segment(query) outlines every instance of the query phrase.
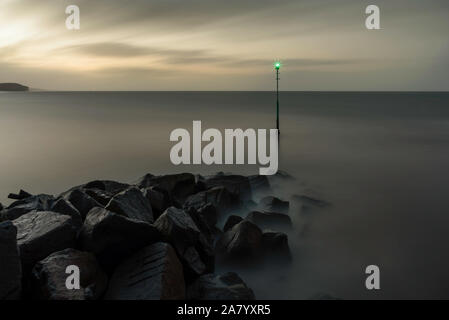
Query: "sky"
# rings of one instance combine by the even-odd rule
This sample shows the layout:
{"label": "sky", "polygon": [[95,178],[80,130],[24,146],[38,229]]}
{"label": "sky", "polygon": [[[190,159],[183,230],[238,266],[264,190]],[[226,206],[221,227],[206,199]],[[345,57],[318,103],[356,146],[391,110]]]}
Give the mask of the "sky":
{"label": "sky", "polygon": [[[274,86],[273,62],[278,58],[284,63],[281,72],[281,90],[346,91],[449,91],[449,1],[445,0],[337,0],[150,0],[0,0],[0,82],[18,82],[36,89],[53,90],[272,90]],[[68,5],[78,5],[81,13],[81,30],[68,30],[65,25],[66,15],[65,10]],[[370,3],[380,7],[380,30],[368,30],[365,26],[365,9]]]}

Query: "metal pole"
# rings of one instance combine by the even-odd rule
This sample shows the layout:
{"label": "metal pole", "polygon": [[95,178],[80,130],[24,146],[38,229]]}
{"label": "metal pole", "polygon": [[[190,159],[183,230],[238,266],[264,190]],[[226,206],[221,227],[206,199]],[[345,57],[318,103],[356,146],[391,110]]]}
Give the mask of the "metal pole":
{"label": "metal pole", "polygon": [[279,126],[279,70],[277,67],[276,72],[276,81],[277,87],[276,91],[277,101],[277,112],[276,123],[276,127],[278,131],[278,133],[280,133]]}

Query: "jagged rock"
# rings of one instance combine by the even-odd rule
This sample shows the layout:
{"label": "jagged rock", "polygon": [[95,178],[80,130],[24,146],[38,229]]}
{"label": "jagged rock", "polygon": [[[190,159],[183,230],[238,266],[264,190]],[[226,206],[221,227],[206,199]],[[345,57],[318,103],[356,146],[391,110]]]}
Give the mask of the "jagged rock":
{"label": "jagged rock", "polygon": [[91,189],[84,189],[84,192],[96,201],[103,206],[106,206],[110,201],[113,197],[113,194],[106,191],[99,189],[93,188]]}
{"label": "jagged rock", "polygon": [[248,177],[249,182],[253,193],[266,193],[271,191],[271,187],[267,176],[263,175],[254,175]]}
{"label": "jagged rock", "polygon": [[139,178],[135,184],[136,185],[140,188],[147,188],[153,185],[152,183],[152,179],[156,176],[150,173],[147,173],[147,174],[140,178]]}
{"label": "jagged rock", "polygon": [[216,251],[219,255],[219,256],[225,260],[248,260],[252,258],[260,256],[262,247],[262,232],[258,226],[249,221],[244,220],[239,223],[223,234],[221,238],[217,242],[216,247]]}
{"label": "jagged rock", "polygon": [[54,200],[54,196],[43,194],[31,196],[24,199],[13,202],[12,204],[2,211],[3,218],[6,220],[14,220],[18,218],[23,215],[32,211],[46,211],[51,209],[51,206]]}
{"label": "jagged rock", "polygon": [[292,195],[291,200],[296,202],[300,204],[304,209],[317,208],[323,208],[331,205],[329,203],[325,201],[314,198],[304,195]]}
{"label": "jagged rock", "polygon": [[185,284],[182,266],[173,248],[167,243],[159,242],[146,247],[129,258],[116,268],[110,282],[109,288],[104,299],[111,300],[164,300],[185,299]]}
{"label": "jagged rock", "polygon": [[20,298],[21,290],[21,279],[22,275],[20,258],[17,243],[17,229],[11,221],[8,221],[0,223],[0,289],[0,300],[12,300]]}
{"label": "jagged rock", "polygon": [[88,183],[83,186],[84,189],[96,189],[104,191],[110,194],[114,195],[123,191],[129,188],[131,186],[128,184],[122,183],[114,181],[108,180],[95,180]]}
{"label": "jagged rock", "polygon": [[58,198],[60,199],[55,200],[51,206],[50,211],[56,212],[61,214],[70,216],[72,217],[74,222],[77,226],[81,227],[83,223],[81,214],[79,212],[71,203],[66,200],[62,198]]}
{"label": "jagged rock", "polygon": [[207,189],[218,187],[224,187],[233,195],[239,200],[243,202],[251,200],[252,196],[251,188],[250,183],[248,178],[240,175],[232,175],[219,174],[207,178],[204,182]]}
{"label": "jagged rock", "polygon": [[1,212],[4,208],[3,204],[1,202],[0,204],[0,210]]}
{"label": "jagged rock", "polygon": [[83,219],[84,220],[87,214],[92,208],[97,207],[101,207],[101,205],[91,197],[81,190],[77,188],[70,190],[62,195],[63,198],[71,203],[80,213]]}
{"label": "jagged rock", "polygon": [[282,213],[264,212],[253,211],[249,213],[245,219],[255,224],[262,229],[269,229],[271,228],[276,229],[280,228],[281,229],[288,229],[292,227],[292,223],[290,217],[287,215]]}
{"label": "jagged rock", "polygon": [[143,195],[150,201],[151,207],[153,211],[153,216],[156,218],[160,216],[170,205],[170,200],[169,196],[167,192],[156,187],[148,187],[150,188],[143,189]]}
{"label": "jagged rock", "polygon": [[20,200],[22,200],[32,196],[33,195],[21,189],[18,194],[10,193],[8,196],[9,199]]}
{"label": "jagged rock", "polygon": [[236,273],[232,272],[229,272],[222,275],[211,274],[207,274],[200,277],[193,283],[189,286],[187,291],[188,299],[197,300],[254,300],[255,298],[254,293]]}
{"label": "jagged rock", "polygon": [[150,223],[154,221],[151,205],[149,201],[142,193],[137,187],[132,187],[114,196],[105,208],[107,210],[120,214],[129,218]]}
{"label": "jagged rock", "polygon": [[270,231],[265,231],[262,236],[262,241],[264,253],[268,257],[273,259],[276,261],[286,261],[284,260],[291,261],[291,256],[290,249],[288,243],[288,237],[285,233]]}
{"label": "jagged rock", "polygon": [[71,216],[61,214],[56,212],[44,211],[42,212],[34,211],[23,215],[12,222],[17,228],[17,240],[20,251],[21,260],[24,267],[31,268],[37,261],[41,260],[54,252],[69,248],[74,246],[76,238],[79,228]]}
{"label": "jagged rock", "polygon": [[236,208],[235,202],[233,200],[231,195],[227,189],[223,187],[216,187],[214,188],[200,192],[191,196],[185,201],[184,205],[184,209],[189,210],[187,209],[193,208],[197,211],[209,204],[213,205],[216,209],[220,217],[224,215],[235,208]]}
{"label": "jagged rock", "polygon": [[242,217],[234,215],[230,215],[227,220],[223,228],[223,231],[226,232],[233,228],[236,224],[240,223],[243,219]]}
{"label": "jagged rock", "polygon": [[146,222],[130,219],[125,216],[117,214],[100,207],[95,207],[88,213],[80,233],[80,238],[82,246],[85,251],[93,252],[97,257],[102,265],[109,270],[129,254],[161,239],[161,235],[154,226]]}
{"label": "jagged rock", "polygon": [[143,178],[141,182],[138,186],[141,188],[153,187],[157,187],[162,190],[166,191],[170,196],[170,200],[175,206],[181,208],[188,196],[192,195],[195,191],[196,184],[194,175],[190,173],[182,173],[180,174],[175,174],[158,176]]}
{"label": "jagged rock", "polygon": [[214,268],[214,260],[213,251],[193,220],[185,211],[174,207],[170,207],[155,221],[154,225],[174,247],[184,266],[185,270],[185,276],[189,279],[208,272],[212,272]]}
{"label": "jagged rock", "polygon": [[287,201],[279,200],[281,199],[271,196],[267,196],[262,199],[259,204],[260,209],[266,211],[271,212],[288,213],[289,207],[289,202]]}
{"label": "jagged rock", "polygon": [[[107,284],[107,276],[101,269],[93,253],[83,252],[73,249],[67,249],[53,253],[35,265],[32,272],[33,293],[33,297],[37,299],[48,300],[94,300],[100,298],[106,290]],[[66,268],[71,265],[76,265],[80,271],[80,289],[68,290],[66,286],[66,280],[69,275],[66,272]]]}

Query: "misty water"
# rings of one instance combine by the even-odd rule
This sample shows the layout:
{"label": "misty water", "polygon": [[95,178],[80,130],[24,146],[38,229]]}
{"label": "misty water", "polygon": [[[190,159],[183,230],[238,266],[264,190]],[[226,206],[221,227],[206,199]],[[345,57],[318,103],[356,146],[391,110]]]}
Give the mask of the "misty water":
{"label": "misty water", "polygon": [[[286,200],[293,194],[306,193],[330,202],[330,207],[306,213],[291,207],[290,214],[296,228],[288,234],[294,262],[287,266],[266,265],[257,269],[236,270],[254,290],[257,298],[291,299],[312,297],[321,293],[341,298],[449,298],[449,93],[307,93],[283,92],[281,96],[280,168],[297,178],[274,191]],[[192,129],[192,120],[201,120],[204,128],[273,128],[275,123],[275,94],[270,92],[136,92],[70,93],[34,92],[30,93],[0,93],[0,202],[8,205],[7,195],[22,188],[29,192],[57,194],[75,185],[98,179],[112,179],[130,183],[149,171],[154,174],[178,172],[211,173],[220,171],[250,174],[258,174],[258,166],[207,166],[201,165],[173,166],[169,158],[170,144],[169,133],[176,128]],[[368,291],[365,287],[365,267],[371,264],[379,265],[381,272],[381,291]]]}

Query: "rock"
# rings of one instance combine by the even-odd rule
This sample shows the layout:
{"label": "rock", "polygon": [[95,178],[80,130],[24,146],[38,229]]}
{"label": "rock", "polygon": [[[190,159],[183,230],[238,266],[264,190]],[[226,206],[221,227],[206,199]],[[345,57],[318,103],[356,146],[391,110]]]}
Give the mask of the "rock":
{"label": "rock", "polygon": [[165,191],[156,187],[149,187],[142,190],[144,196],[150,201],[151,207],[153,211],[153,216],[157,219],[170,205],[170,199],[169,194]]}
{"label": "rock", "polygon": [[[107,286],[107,276],[101,269],[93,253],[83,252],[73,249],[66,249],[51,254],[43,260],[39,261],[34,267],[32,273],[32,281],[34,290],[33,295],[34,298],[44,300],[92,300],[99,299],[105,291]],[[71,265],[76,265],[80,271],[80,289],[70,290],[66,289],[66,279],[70,275],[66,273],[66,268]]]}
{"label": "rock", "polygon": [[303,208],[307,209],[312,208],[322,208],[330,206],[330,203],[329,203],[325,201],[314,198],[304,195],[292,195],[291,200],[296,202],[300,204]]}
{"label": "rock", "polygon": [[223,234],[221,238],[217,242],[216,247],[216,251],[222,259],[238,261],[242,260],[250,260],[253,258],[260,256],[262,247],[262,231],[256,225],[249,221],[244,220],[239,223]]}
{"label": "rock", "polygon": [[106,206],[110,201],[113,197],[113,194],[103,190],[99,189],[84,189],[84,191],[85,193],[96,201],[103,206]]}
{"label": "rock", "polygon": [[223,231],[226,232],[233,228],[236,224],[240,223],[243,219],[242,217],[234,215],[230,215],[227,220],[223,228]]}
{"label": "rock", "polygon": [[251,200],[252,196],[251,188],[250,183],[248,178],[240,175],[232,175],[219,174],[207,178],[204,182],[207,189],[210,189],[216,187],[222,187],[226,188],[229,192],[239,200],[243,202]]}
{"label": "rock", "polygon": [[130,219],[125,216],[117,214],[100,207],[95,207],[88,213],[80,233],[81,245],[85,251],[93,252],[97,257],[104,268],[108,271],[114,267],[124,258],[143,247],[160,240],[161,236],[157,229],[152,225],[146,222]]}
{"label": "rock", "polygon": [[210,274],[204,275],[198,278],[193,284],[189,286],[187,291],[188,299],[197,300],[254,300],[255,298],[254,293],[236,273],[232,272],[229,272],[222,275]]}
{"label": "rock", "polygon": [[140,178],[135,182],[135,186],[136,185],[140,188],[147,188],[153,185],[152,183],[152,179],[156,176],[150,173],[147,173],[147,174]]}
{"label": "rock", "polygon": [[290,218],[287,214],[268,212],[262,212],[254,211],[249,213],[245,219],[255,224],[262,229],[271,229],[269,228],[278,229],[289,229],[293,226]]}
{"label": "rock", "polygon": [[32,196],[31,194],[21,189],[18,194],[10,193],[8,196],[9,199],[22,200]]}
{"label": "rock", "polygon": [[72,217],[55,212],[45,211],[41,212],[35,211],[23,215],[12,222],[17,228],[17,240],[23,267],[30,268],[37,262],[43,259],[54,252],[69,248],[74,246],[76,237],[79,229]]}
{"label": "rock", "polygon": [[287,201],[279,200],[281,199],[271,196],[267,196],[262,199],[259,204],[259,208],[262,210],[270,212],[288,213],[289,209],[289,202]]}
{"label": "rock", "polygon": [[83,186],[84,189],[96,189],[104,191],[110,194],[114,195],[123,191],[129,188],[131,186],[128,184],[122,183],[114,181],[108,180],[96,180],[88,183]]}
{"label": "rock", "polygon": [[291,256],[290,249],[288,243],[288,237],[285,233],[270,231],[264,231],[262,240],[264,253],[266,257],[275,259],[275,261],[291,261]]}
{"label": "rock", "polygon": [[114,196],[105,208],[105,209],[122,215],[132,219],[147,222],[152,224],[154,220],[151,205],[149,201],[142,193],[137,187],[132,187]]}
{"label": "rock", "polygon": [[188,280],[204,273],[212,272],[214,268],[214,262],[213,249],[208,244],[206,239],[201,234],[197,226],[191,217],[184,211],[171,206],[155,221],[154,225],[164,236],[167,241],[171,243],[177,252],[185,269],[185,275]]}
{"label": "rock", "polygon": [[3,204],[1,202],[0,204],[0,210],[1,212],[4,208]]}
{"label": "rock", "polygon": [[43,194],[39,194],[41,195],[36,195],[28,197],[24,199],[13,202],[11,205],[2,211],[2,214],[5,220],[14,220],[18,218],[23,215],[32,211],[46,211],[50,210],[54,200],[54,196]]}
{"label": "rock", "polygon": [[263,175],[252,175],[254,176],[249,176],[248,178],[251,188],[253,194],[256,193],[264,193],[271,192],[271,187],[267,176]]}
{"label": "rock", "polygon": [[21,294],[21,280],[22,276],[21,263],[17,243],[17,229],[11,221],[8,221],[0,223],[0,255],[1,259],[0,264],[0,300],[10,300],[19,299]]}
{"label": "rock", "polygon": [[87,214],[92,208],[97,207],[101,207],[101,205],[91,197],[81,190],[81,189],[76,188],[71,190],[70,190],[62,195],[63,198],[71,203],[80,213],[83,219],[84,220]]}
{"label": "rock", "polygon": [[110,282],[109,288],[104,299],[111,300],[162,300],[185,299],[185,284],[182,266],[174,250],[170,244],[159,242],[146,247],[126,260],[116,268]]}
{"label": "rock", "polygon": [[72,217],[74,222],[77,226],[81,227],[83,223],[81,214],[79,212],[71,203],[66,200],[62,198],[58,198],[52,205],[50,211],[56,212],[61,214],[70,216]]}
{"label": "rock", "polygon": [[218,216],[222,216],[232,210],[236,208],[235,202],[233,200],[231,195],[227,189],[223,187],[217,187],[200,192],[191,196],[185,201],[184,205],[184,209],[189,210],[187,209],[193,208],[197,211],[209,204],[213,205],[217,209]]}

